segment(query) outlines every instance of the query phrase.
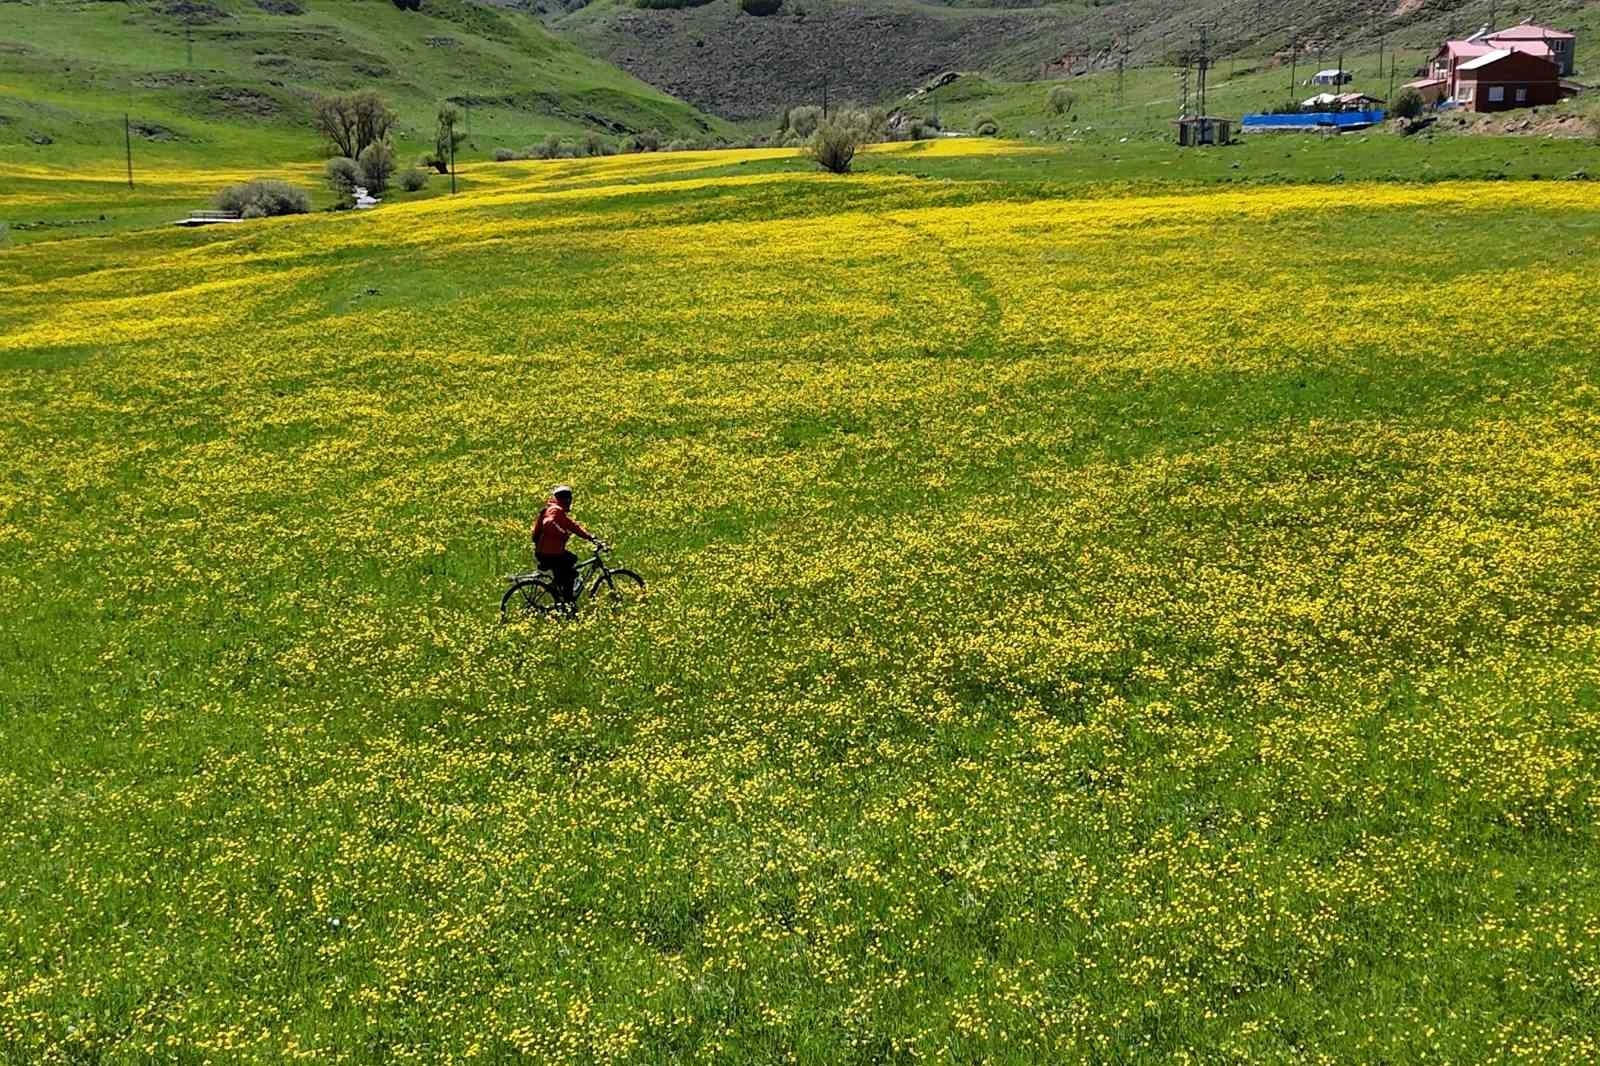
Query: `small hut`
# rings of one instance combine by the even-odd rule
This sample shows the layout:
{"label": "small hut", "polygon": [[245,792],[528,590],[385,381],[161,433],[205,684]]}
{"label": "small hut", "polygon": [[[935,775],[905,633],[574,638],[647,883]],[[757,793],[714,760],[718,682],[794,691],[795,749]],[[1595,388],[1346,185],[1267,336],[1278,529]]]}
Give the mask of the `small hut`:
{"label": "small hut", "polygon": [[1228,144],[1231,139],[1231,120],[1222,118],[1195,116],[1181,118],[1177,123],[1178,131],[1178,142],[1180,146],[1191,147]]}

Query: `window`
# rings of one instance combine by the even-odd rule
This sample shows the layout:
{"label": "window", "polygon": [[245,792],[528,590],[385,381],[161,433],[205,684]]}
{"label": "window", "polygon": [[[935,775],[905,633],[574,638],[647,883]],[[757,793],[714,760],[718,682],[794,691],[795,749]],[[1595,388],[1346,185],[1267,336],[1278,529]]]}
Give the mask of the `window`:
{"label": "window", "polygon": [[1525,88],[1517,88],[1515,95],[1516,102],[1521,103],[1526,103],[1528,96],[1528,90]]}
{"label": "window", "polygon": [[1505,88],[1502,86],[1490,86],[1488,92],[1488,102],[1493,103],[1504,102],[1505,96]]}

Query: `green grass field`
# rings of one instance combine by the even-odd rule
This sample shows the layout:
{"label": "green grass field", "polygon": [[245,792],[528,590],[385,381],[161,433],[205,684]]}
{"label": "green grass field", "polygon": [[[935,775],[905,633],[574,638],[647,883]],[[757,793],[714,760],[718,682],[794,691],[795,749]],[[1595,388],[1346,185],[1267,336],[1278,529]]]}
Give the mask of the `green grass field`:
{"label": "green grass field", "polygon": [[316,157],[319,145],[309,126],[309,97],[364,88],[380,89],[401,116],[394,143],[405,163],[432,146],[435,110],[447,98],[463,102],[471,135],[464,158],[488,158],[497,147],[522,148],[552,133],[569,137],[599,128],[614,140],[622,130],[655,130],[665,138],[726,133],[730,127],[553,37],[528,15],[458,0],[433,0],[420,12],[399,11],[390,0],[296,0],[302,14],[274,14],[251,0],[207,0],[203,3],[65,1],[7,5],[0,31],[0,164],[58,168],[97,165],[123,151],[125,114],[134,122],[136,167],[147,174],[195,163],[275,165]]}
{"label": "green grass field", "polygon": [[[0,265],[0,859],[0,1057],[9,1062],[1112,1062],[1593,1061],[1600,1053],[1600,553],[1600,372],[1593,356],[1600,193],[1586,181],[1331,182],[1332,154],[1274,180],[1234,185],[1231,160],[1286,168],[1258,144],[1180,162],[1151,143],[1137,185],[1114,183],[1084,149],[972,141],[873,151],[849,179],[805,173],[787,153],[681,154],[467,168],[463,195],[195,232],[159,228],[14,243]],[[527,523],[557,480],[579,485],[578,513],[651,583],[646,601],[565,622],[499,624],[501,575],[527,565]],[[0,201],[10,218],[42,198],[112,195],[110,168],[78,194],[56,173]],[[194,171],[172,185],[206,190],[233,173]]]}

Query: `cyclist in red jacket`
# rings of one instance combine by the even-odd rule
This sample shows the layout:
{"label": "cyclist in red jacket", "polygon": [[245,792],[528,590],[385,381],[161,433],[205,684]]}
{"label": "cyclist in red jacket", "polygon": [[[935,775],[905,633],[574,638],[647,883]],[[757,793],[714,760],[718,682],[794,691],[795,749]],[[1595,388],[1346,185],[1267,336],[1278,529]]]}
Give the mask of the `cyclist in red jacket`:
{"label": "cyclist in red jacket", "polygon": [[536,559],[540,568],[550,570],[554,579],[557,593],[565,602],[572,599],[578,564],[578,558],[565,548],[571,535],[576,535],[604,550],[605,545],[569,515],[573,502],[573,489],[566,485],[558,485],[552,492],[543,509],[533,525],[532,534]]}

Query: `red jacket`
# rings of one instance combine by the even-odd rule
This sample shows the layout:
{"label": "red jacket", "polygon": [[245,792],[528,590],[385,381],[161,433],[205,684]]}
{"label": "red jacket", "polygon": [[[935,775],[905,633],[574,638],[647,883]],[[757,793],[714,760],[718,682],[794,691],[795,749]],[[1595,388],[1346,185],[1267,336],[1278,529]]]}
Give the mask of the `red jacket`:
{"label": "red jacket", "polygon": [[558,555],[566,550],[566,545],[571,535],[576,534],[587,540],[594,540],[593,536],[580,524],[572,518],[553,496],[547,500],[545,507],[534,524],[533,535],[536,553],[546,555]]}

